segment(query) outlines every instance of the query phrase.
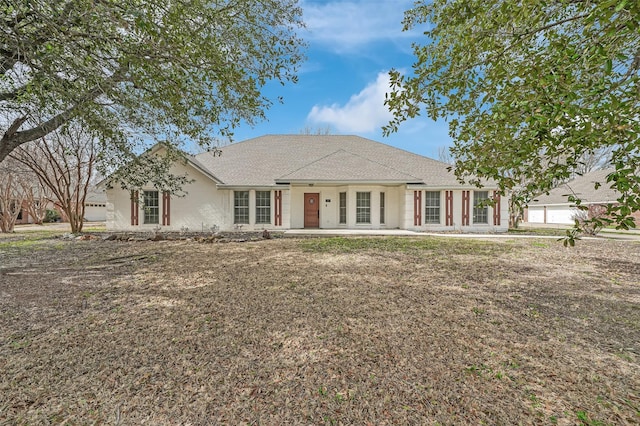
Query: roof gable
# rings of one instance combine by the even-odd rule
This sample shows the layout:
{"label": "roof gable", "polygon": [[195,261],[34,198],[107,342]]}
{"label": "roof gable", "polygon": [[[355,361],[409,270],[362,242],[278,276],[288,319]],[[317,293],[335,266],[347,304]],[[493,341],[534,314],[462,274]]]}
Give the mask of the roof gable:
{"label": "roof gable", "polygon": [[420,182],[433,187],[461,187],[454,175],[447,170],[450,165],[384,144],[357,136],[329,135],[268,135],[241,142],[237,142],[222,148],[222,155],[214,156],[210,153],[203,153],[196,156],[196,160],[214,174],[224,185],[251,186],[272,185],[284,179],[318,179],[326,177],[328,181],[335,181],[339,179],[381,181],[392,179],[397,182]]}
{"label": "roof gable", "polygon": [[[214,175],[210,169],[201,163],[195,156],[188,154],[181,150],[179,151],[184,160],[183,164],[188,165],[195,169],[217,184],[223,183],[220,179]],[[166,145],[162,142],[160,142],[155,144],[140,155],[141,156],[160,156],[164,155],[167,149]],[[95,187],[101,190],[108,189],[108,185],[112,183],[113,174],[102,179],[95,184]],[[122,167],[127,167],[126,165]]]}
{"label": "roof gable", "polygon": [[421,183],[421,179],[388,167],[356,154],[348,152],[343,149],[340,149],[317,160],[311,162],[296,170],[277,178],[276,182],[315,181],[372,182],[372,181],[381,182],[387,181],[390,182]]}
{"label": "roof gable", "polygon": [[[544,193],[528,204],[531,206],[553,204],[573,204],[568,201],[568,195],[574,195],[582,200],[583,203],[598,203],[615,202],[620,195],[617,191],[611,188],[606,179],[608,175],[615,170],[610,168],[590,172],[576,178],[551,190],[548,195]],[[596,190],[595,188],[596,181],[602,185]]]}

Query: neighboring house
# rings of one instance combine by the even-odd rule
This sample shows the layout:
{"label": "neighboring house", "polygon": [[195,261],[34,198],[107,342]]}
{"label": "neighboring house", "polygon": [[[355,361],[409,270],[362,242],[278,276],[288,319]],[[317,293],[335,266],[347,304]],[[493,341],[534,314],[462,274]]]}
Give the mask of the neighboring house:
{"label": "neighboring house", "polygon": [[[183,197],[173,196],[150,187],[131,192],[120,189],[118,184],[107,190],[107,230],[141,231],[154,229],[208,231],[215,227],[221,230],[279,230],[309,228],[336,229],[403,229],[425,231],[502,232],[508,229],[508,203],[498,197],[493,185],[480,189],[473,186],[460,184],[444,163],[357,136],[315,135],[269,135],[225,146],[220,156],[208,152],[187,158],[186,164],[175,164],[173,173],[186,174],[194,181],[183,188],[187,195]],[[483,200],[496,197],[495,207],[477,205]],[[157,145],[146,155],[162,155],[162,147]]]}
{"label": "neighboring house", "polygon": [[85,221],[100,222],[104,222],[106,219],[106,209],[107,197],[104,189],[100,189],[93,187],[87,194],[85,201],[85,206],[84,217]]}
{"label": "neighboring house", "polygon": [[33,223],[33,219],[29,214],[28,209],[28,205],[27,201],[22,201],[22,204],[21,209],[16,218],[15,224],[17,225],[22,224],[28,224]]}
{"label": "neighboring house", "polygon": [[[574,224],[577,211],[575,204],[568,201],[568,196],[573,195],[581,199],[581,203],[589,208],[590,215],[602,213],[608,204],[616,204],[620,194],[609,186],[606,180],[607,176],[615,170],[611,169],[601,169],[580,176],[565,184],[559,186],[550,191],[548,195],[544,194],[529,203],[528,208],[525,212],[524,221],[530,223],[553,224]],[[595,182],[602,184],[599,188],[595,189]]]}
{"label": "neighboring house", "polygon": [[[107,197],[104,189],[92,188],[94,189],[89,190],[85,199],[85,212],[84,217],[85,221],[105,222],[106,218],[106,205]],[[35,222],[34,218],[30,215],[29,210],[28,200],[24,200],[22,203],[22,207],[16,219],[15,224],[30,224]],[[60,206],[57,202],[50,200],[46,202],[47,209],[54,210],[59,214],[61,222],[67,222],[68,219]]]}

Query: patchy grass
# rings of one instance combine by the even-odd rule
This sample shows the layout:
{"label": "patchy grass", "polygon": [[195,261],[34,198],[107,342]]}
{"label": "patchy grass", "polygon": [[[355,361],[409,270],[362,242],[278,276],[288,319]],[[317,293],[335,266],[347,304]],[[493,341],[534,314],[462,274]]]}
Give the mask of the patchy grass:
{"label": "patchy grass", "polygon": [[312,252],[341,254],[348,253],[376,252],[385,254],[392,253],[405,253],[423,255],[430,252],[440,254],[448,253],[453,254],[495,255],[508,250],[508,246],[492,244],[488,241],[472,239],[461,241],[446,238],[428,237],[411,238],[405,237],[332,237],[328,238],[314,238],[303,241],[301,245],[304,250]]}
{"label": "patchy grass", "polygon": [[[53,246],[60,246],[60,244],[57,240],[64,234],[64,232],[52,230],[39,230],[26,233],[10,233],[4,234],[0,233],[0,256],[2,256],[4,252],[11,250],[12,251],[19,250],[24,255],[28,255],[32,252]],[[2,267],[2,263],[0,263],[0,267]]]}
{"label": "patchy grass", "polygon": [[520,235],[527,235],[550,236],[557,236],[558,238],[562,237],[566,235],[566,229],[556,228],[510,228],[508,232],[509,234]]}
{"label": "patchy grass", "polygon": [[34,231],[24,232],[4,233],[0,233],[0,243],[9,243],[17,241],[38,241],[47,239],[56,238],[61,236],[65,233],[64,231],[47,229],[39,229]]}
{"label": "patchy grass", "polygon": [[632,424],[640,422],[640,244],[610,241],[582,241],[572,250],[545,240],[482,241],[439,238],[288,238],[255,242],[204,244],[182,241],[144,242],[42,240],[34,257],[24,255],[33,247],[19,240],[0,244],[0,424],[431,424]]}

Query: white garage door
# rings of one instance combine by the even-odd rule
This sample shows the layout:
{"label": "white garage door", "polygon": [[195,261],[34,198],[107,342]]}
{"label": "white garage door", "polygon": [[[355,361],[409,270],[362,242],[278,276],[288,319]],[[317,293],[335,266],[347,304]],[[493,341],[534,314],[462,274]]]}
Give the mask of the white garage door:
{"label": "white garage door", "polygon": [[528,212],[528,222],[531,223],[544,223],[544,208],[542,207],[529,207]]}
{"label": "white garage door", "polygon": [[557,207],[547,207],[547,223],[554,224],[573,224],[574,222],[573,216],[576,209],[566,206],[559,206]]}
{"label": "white garage door", "polygon": [[106,221],[106,205],[102,204],[86,204],[85,207],[85,211],[84,218],[88,221]]}

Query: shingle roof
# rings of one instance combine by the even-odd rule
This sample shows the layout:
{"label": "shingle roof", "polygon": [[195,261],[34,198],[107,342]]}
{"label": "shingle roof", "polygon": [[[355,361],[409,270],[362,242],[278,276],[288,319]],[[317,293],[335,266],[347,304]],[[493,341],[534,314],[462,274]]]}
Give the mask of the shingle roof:
{"label": "shingle roof", "polygon": [[[607,175],[614,171],[613,169],[601,169],[580,176],[569,182],[561,185],[550,191],[548,195],[544,194],[529,203],[530,206],[556,204],[571,204],[567,198],[570,195],[574,195],[580,198],[583,203],[596,203],[615,202],[619,195],[619,193],[610,187],[606,180]],[[595,186],[598,181],[601,185],[596,191]]]}
{"label": "shingle roof", "polygon": [[300,180],[339,181],[368,181],[383,182],[388,181],[412,183],[420,182],[433,187],[460,187],[453,173],[448,171],[448,164],[377,142],[357,136],[325,135],[267,135],[222,147],[222,156],[215,156],[210,153],[203,153],[196,156],[196,160],[224,184],[232,186],[262,186],[273,185],[277,182]]}
{"label": "shingle roof", "polygon": [[280,177],[275,181],[287,183],[294,181],[365,181],[369,182],[374,181],[397,182],[421,182],[422,179],[407,174],[355,154],[339,149],[339,150],[312,162],[292,172]]}
{"label": "shingle roof", "polygon": [[107,201],[107,197],[106,193],[104,189],[100,189],[95,186],[89,190],[86,195],[85,202],[86,203],[104,203]]}

